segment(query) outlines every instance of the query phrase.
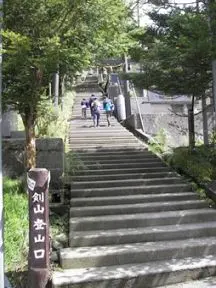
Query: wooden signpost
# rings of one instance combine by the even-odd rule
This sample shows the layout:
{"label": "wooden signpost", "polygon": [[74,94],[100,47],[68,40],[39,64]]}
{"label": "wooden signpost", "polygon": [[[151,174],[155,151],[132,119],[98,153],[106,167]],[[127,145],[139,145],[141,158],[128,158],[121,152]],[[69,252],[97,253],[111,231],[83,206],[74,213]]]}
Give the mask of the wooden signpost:
{"label": "wooden signpost", "polygon": [[27,177],[27,181],[29,197],[29,241],[28,282],[28,287],[35,288],[45,288],[49,279],[50,269],[49,256],[50,252],[49,233],[49,208],[48,193],[50,178],[50,173],[48,170],[40,168],[34,168],[28,171]]}

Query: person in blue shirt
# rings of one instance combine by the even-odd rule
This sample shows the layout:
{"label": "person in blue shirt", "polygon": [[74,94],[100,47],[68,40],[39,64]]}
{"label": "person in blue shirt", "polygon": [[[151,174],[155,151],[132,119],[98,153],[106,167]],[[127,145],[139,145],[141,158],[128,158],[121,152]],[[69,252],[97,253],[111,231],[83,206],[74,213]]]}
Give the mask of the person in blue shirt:
{"label": "person in blue shirt", "polygon": [[103,102],[103,109],[105,110],[106,114],[107,121],[108,125],[108,128],[111,124],[110,121],[112,114],[112,113],[114,109],[114,105],[111,100],[111,99],[108,98],[106,94],[104,101]]}

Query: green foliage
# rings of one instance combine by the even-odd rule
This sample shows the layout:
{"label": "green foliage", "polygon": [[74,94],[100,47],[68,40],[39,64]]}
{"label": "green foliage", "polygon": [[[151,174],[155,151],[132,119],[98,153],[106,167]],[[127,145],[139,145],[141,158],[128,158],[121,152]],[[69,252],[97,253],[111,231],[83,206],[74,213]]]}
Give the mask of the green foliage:
{"label": "green foliage", "polygon": [[214,145],[216,144],[216,131],[213,131],[210,136],[210,143]]}
{"label": "green foliage", "polygon": [[63,233],[68,233],[68,214],[66,213],[63,215],[59,215],[55,213],[51,213],[49,221],[50,219],[51,231],[51,236],[54,240],[55,236],[56,236]]}
{"label": "green foliage", "polygon": [[208,86],[211,79],[210,67],[211,59],[211,48],[209,35],[207,15],[203,12],[199,14],[190,9],[183,11],[176,9],[172,9],[169,13],[165,14],[152,13],[151,15],[154,22],[154,28],[151,27],[145,31],[140,39],[142,46],[142,50],[131,51],[132,56],[138,59],[143,67],[143,74],[132,74],[128,77],[133,80],[136,85],[149,89],[161,91],[171,96],[179,94],[201,96]]}
{"label": "green foliage", "polygon": [[[4,19],[3,44],[4,48],[3,77],[4,86],[3,93],[3,105],[5,108],[9,106],[13,109],[17,110],[21,116],[26,130],[27,165],[29,169],[35,165],[35,123],[38,122],[39,132],[43,135],[47,133],[48,128],[42,120],[37,118],[41,115],[45,115],[44,104],[48,98],[47,91],[48,85],[51,80],[54,73],[59,72],[61,80],[66,75],[75,75],[77,71],[81,71],[103,55],[103,57],[107,57],[121,54],[126,51],[130,43],[127,29],[129,16],[127,8],[122,0],[78,0],[74,1],[68,0],[9,0],[4,3],[3,9]],[[48,111],[49,116],[47,120],[53,120],[55,125],[63,120],[56,119],[52,112]]]}
{"label": "green foliage", "polygon": [[5,85],[4,94],[4,105],[10,104],[21,113],[26,113],[26,107],[31,108],[35,114],[39,108],[38,106],[43,99],[43,92],[47,88],[52,74],[59,69],[61,77],[68,73],[72,75],[86,67],[97,58],[120,55],[128,49],[130,36],[127,32],[127,28],[129,19],[128,11],[122,0],[92,0],[88,1],[82,0],[73,1],[67,0],[50,0],[46,1],[36,0],[22,1],[24,0],[8,0],[4,6],[4,23],[5,31],[3,32],[4,42],[4,81]]}
{"label": "green foliage", "polygon": [[160,129],[157,135],[149,141],[148,146],[149,150],[153,152],[154,153],[162,155],[166,150],[167,146],[167,140],[166,133],[164,129]]}
{"label": "green foliage", "polygon": [[45,102],[43,108],[40,109],[40,112],[38,117],[36,121],[36,136],[39,137],[59,137],[63,139],[64,140],[66,140],[66,138],[68,130],[68,124],[67,119],[64,114],[60,109],[56,110],[53,105],[52,103],[48,102],[46,104]]}
{"label": "green foliage", "polygon": [[[50,131],[50,124],[54,122],[55,124],[58,120],[58,115],[52,103],[53,102],[48,101],[46,103],[45,101],[41,107],[37,117],[35,127],[36,125],[36,136],[39,137],[43,137],[50,136],[49,129]],[[57,128],[56,130],[58,131]]]}
{"label": "green foliage", "polygon": [[73,103],[74,101],[74,93],[71,91],[67,91],[63,97],[64,97],[64,102],[63,109],[59,108],[61,107],[55,108],[53,105],[52,101],[48,100],[42,104],[39,111],[38,112],[38,116],[36,120],[36,136],[39,137],[59,137],[63,139],[65,143],[67,138],[68,133],[69,123],[68,121],[71,115]]}
{"label": "green foliage", "polygon": [[3,184],[4,200],[4,217],[5,223],[4,229],[5,251],[5,271],[17,271],[23,269],[27,264],[28,242],[28,225],[29,227],[28,218],[28,203],[27,194],[23,193],[24,189],[21,180],[13,180],[8,178],[4,178]]}
{"label": "green foliage", "polygon": [[215,162],[216,151],[214,147],[199,146],[194,150],[189,149],[185,147],[179,148],[174,149],[169,155],[166,159],[167,163],[170,165],[181,174],[185,175],[193,179],[192,184],[193,189],[197,192],[200,198],[207,200],[209,206],[215,206],[214,202],[206,196],[205,188],[201,188],[199,184],[203,184],[208,183],[216,179],[216,160]]}
{"label": "green foliage", "polygon": [[[28,197],[26,193],[24,193],[25,189],[22,180],[17,180],[4,177],[3,181],[4,203],[4,229],[5,267],[5,271],[13,287],[17,287],[22,288],[26,287],[27,279],[26,274],[28,254],[28,233],[29,229],[28,212]],[[68,232],[68,215],[66,214],[62,216],[52,213],[50,216],[50,230],[53,240],[59,234]]]}
{"label": "green foliage", "polygon": [[65,168],[64,170],[66,175],[75,175],[80,171],[84,170],[85,169],[85,165],[83,161],[81,160],[77,154],[71,151],[67,153],[66,152],[65,159]]}
{"label": "green foliage", "polygon": [[184,172],[189,175],[193,177],[200,183],[209,182],[215,179],[216,175],[216,168],[215,157],[216,153],[214,148],[208,148],[204,146],[196,147],[196,150],[192,151],[187,148],[176,148],[169,156],[167,160],[170,165],[180,172]]}

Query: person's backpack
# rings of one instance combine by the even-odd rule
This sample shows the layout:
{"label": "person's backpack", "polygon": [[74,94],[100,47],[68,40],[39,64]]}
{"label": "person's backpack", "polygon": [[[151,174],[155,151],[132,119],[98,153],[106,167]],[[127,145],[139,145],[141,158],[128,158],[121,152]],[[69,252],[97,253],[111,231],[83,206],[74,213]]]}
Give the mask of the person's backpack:
{"label": "person's backpack", "polygon": [[94,100],[92,104],[92,108],[93,112],[97,113],[100,112],[100,102],[98,100]]}
{"label": "person's backpack", "polygon": [[111,102],[106,102],[104,106],[104,110],[107,111],[111,111],[112,110],[112,106]]}
{"label": "person's backpack", "polygon": [[110,99],[108,99],[108,98],[104,100],[103,105],[104,110],[108,112],[109,111],[113,111],[112,108],[113,105]]}
{"label": "person's backpack", "polygon": [[82,109],[83,108],[87,108],[87,107],[86,103],[87,105],[86,101],[82,101],[81,104]]}

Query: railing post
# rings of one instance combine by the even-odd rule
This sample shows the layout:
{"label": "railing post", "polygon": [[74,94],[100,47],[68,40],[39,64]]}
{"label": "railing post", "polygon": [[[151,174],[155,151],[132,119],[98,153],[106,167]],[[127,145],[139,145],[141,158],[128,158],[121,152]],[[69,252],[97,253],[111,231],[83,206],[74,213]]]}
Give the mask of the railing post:
{"label": "railing post", "polygon": [[45,288],[49,279],[50,270],[49,255],[50,251],[49,230],[49,208],[48,191],[50,179],[50,173],[48,170],[40,168],[34,168],[28,171],[27,177],[27,181],[29,198],[29,248],[28,271],[28,287],[35,288]]}

